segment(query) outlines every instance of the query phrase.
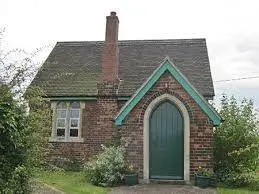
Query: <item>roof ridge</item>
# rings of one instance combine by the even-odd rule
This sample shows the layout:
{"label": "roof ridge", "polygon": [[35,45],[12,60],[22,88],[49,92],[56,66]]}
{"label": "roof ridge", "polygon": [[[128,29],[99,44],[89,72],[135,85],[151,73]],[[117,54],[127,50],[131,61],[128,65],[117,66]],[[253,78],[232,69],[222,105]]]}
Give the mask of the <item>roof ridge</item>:
{"label": "roof ridge", "polygon": [[[152,39],[134,40],[120,40],[118,41],[119,45],[125,45],[140,44],[144,44],[142,43],[148,44],[152,44],[156,43],[163,44],[169,44],[167,43],[174,44],[182,44],[183,42],[188,43],[186,42],[193,43],[198,43],[206,41],[206,39],[204,38],[192,38],[188,39]],[[59,41],[61,42],[57,42],[56,46],[66,45],[67,46],[82,46],[88,44],[98,45],[103,45],[104,43],[104,41]]]}

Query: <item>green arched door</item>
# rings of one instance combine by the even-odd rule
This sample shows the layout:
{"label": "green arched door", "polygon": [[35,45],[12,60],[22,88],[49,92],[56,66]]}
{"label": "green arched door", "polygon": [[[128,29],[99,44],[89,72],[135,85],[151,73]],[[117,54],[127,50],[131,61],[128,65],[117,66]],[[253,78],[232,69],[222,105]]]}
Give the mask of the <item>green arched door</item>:
{"label": "green arched door", "polygon": [[183,179],[184,165],[184,127],[182,114],[176,106],[176,105],[169,101],[164,101],[157,106],[156,106],[151,114],[149,121],[149,174],[151,179],[172,179],[179,180]]}

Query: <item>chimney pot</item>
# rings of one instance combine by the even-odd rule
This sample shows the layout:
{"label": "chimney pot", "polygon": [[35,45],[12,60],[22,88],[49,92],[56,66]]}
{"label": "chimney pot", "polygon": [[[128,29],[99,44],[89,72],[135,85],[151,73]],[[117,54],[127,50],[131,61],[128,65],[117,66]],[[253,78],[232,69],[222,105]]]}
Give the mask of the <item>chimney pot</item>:
{"label": "chimney pot", "polygon": [[110,16],[116,16],[116,12],[112,11],[110,14]]}

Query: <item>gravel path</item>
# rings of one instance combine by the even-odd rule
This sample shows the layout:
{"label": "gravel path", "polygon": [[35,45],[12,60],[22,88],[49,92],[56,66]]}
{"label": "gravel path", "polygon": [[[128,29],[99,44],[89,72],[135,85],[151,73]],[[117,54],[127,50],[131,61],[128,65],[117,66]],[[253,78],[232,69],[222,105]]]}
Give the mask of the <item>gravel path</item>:
{"label": "gravel path", "polygon": [[189,185],[177,185],[159,184],[144,184],[140,185],[127,187],[125,186],[121,187],[117,187],[112,190],[109,194],[159,194],[157,193],[162,194],[216,194],[216,190],[211,188],[205,189],[201,189],[197,187]]}
{"label": "gravel path", "polygon": [[60,191],[57,189],[48,185],[47,185],[40,183],[36,183],[33,185],[33,189],[32,194],[64,194],[64,192]]}

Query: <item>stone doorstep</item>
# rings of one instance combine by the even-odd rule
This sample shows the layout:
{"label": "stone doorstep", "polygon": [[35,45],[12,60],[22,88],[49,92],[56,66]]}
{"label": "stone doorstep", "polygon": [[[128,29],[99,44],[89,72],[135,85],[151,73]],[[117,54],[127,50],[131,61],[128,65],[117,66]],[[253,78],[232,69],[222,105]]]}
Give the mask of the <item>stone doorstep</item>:
{"label": "stone doorstep", "polygon": [[167,179],[169,180],[165,179],[151,179],[147,180],[139,180],[140,184],[163,184],[178,185],[191,185],[191,182],[182,180],[173,180]]}

